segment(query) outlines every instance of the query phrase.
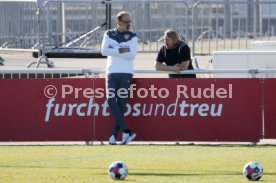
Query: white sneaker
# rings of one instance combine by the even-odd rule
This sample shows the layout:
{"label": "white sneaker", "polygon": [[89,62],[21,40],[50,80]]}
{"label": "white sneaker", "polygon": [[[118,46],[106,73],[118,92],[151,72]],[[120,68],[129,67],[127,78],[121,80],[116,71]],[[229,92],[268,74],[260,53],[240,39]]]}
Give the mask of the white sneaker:
{"label": "white sneaker", "polygon": [[112,145],[116,145],[117,144],[116,141],[115,136],[113,134],[109,139],[109,144]]}
{"label": "white sneaker", "polygon": [[136,134],[132,132],[128,133],[122,133],[123,135],[122,136],[122,140],[121,145],[123,145],[127,144],[131,141],[136,137]]}

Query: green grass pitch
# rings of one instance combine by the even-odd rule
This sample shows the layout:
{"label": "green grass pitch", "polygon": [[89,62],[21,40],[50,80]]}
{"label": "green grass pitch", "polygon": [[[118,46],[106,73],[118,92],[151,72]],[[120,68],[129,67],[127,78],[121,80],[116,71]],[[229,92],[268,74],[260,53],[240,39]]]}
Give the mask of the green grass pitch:
{"label": "green grass pitch", "polygon": [[264,169],[264,174],[260,181],[265,183],[276,182],[276,146],[259,146],[237,145],[217,145],[213,146],[201,145],[130,145],[124,146],[94,145],[92,146],[80,145],[70,146],[0,146],[0,183],[51,183],[55,182],[60,183],[98,183],[120,182],[111,179],[107,174],[107,169],[110,163],[119,160],[125,161],[129,169],[129,175],[123,182],[167,183],[242,183],[249,181],[242,176],[242,169],[245,164],[250,161],[257,161],[261,163]]}

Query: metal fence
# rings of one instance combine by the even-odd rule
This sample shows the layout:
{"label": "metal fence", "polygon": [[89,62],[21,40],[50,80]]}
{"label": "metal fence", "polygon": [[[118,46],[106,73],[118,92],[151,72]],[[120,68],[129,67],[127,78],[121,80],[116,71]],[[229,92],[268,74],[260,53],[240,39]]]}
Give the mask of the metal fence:
{"label": "metal fence", "polygon": [[42,45],[52,47],[58,46],[88,32],[83,38],[67,45],[70,47],[84,47],[99,50],[103,32],[107,29],[115,27],[115,16],[119,11],[124,10],[130,11],[133,16],[133,30],[137,33],[139,40],[139,51],[144,52],[156,52],[162,44],[161,40],[164,30],[172,28],[178,31],[182,37],[186,39],[191,47],[193,55],[208,55],[217,50],[229,50],[233,49],[238,50],[247,49],[250,42],[257,40],[275,40],[276,36],[276,1],[248,0],[239,1],[235,0],[199,1],[193,4],[189,4],[182,0],[145,0],[141,1],[137,0],[80,0],[76,1],[70,0],[48,0],[39,5],[33,1],[27,2],[12,2],[0,1],[0,47],[5,48],[38,48]]}
{"label": "metal fence", "polygon": [[66,2],[48,1],[41,10],[41,24],[40,29],[42,42],[48,45],[59,45],[80,35],[105,23],[107,24],[78,42],[75,43],[75,46],[83,46],[96,49],[100,49],[100,46],[103,33],[106,29],[114,28],[116,23],[115,18],[117,13],[122,10],[126,10],[131,12],[133,21],[132,28],[137,34],[139,41],[139,51],[147,52],[148,51],[156,51],[159,49],[160,45],[159,39],[162,38],[164,30],[168,28],[173,28],[177,30],[183,38],[187,36],[188,20],[187,22],[188,5],[182,1],[178,0],[170,1],[122,1],[116,0],[118,1],[105,1],[105,3],[93,1],[94,2]]}
{"label": "metal fence", "polygon": [[37,17],[36,13],[37,9],[37,4],[33,2],[17,2],[13,1],[9,2],[0,2],[0,48],[21,48],[26,49],[30,48],[36,44],[37,40]]}
{"label": "metal fence", "polygon": [[221,50],[243,50],[250,47],[250,42],[258,40],[276,40],[276,1],[261,1],[257,0],[255,1],[251,0],[245,1],[234,1],[226,0],[223,2],[215,1],[200,1],[194,4],[192,9],[193,13],[193,21],[192,32],[194,41],[192,43],[193,53],[199,55],[210,54],[214,51]]}
{"label": "metal fence", "polygon": [[[39,68],[35,69],[0,69],[0,79],[25,79],[48,78],[90,78],[105,77],[105,69],[90,69],[86,68],[80,69],[42,69]],[[181,71],[182,74],[198,74],[196,75],[205,74],[211,75],[214,74],[218,75],[231,74],[235,75],[238,74],[249,74],[249,77],[254,78],[268,78],[267,75],[273,73],[275,76],[276,69],[216,69],[210,70],[200,69],[198,70],[189,70]],[[135,70],[134,73],[136,76],[140,74],[145,74],[158,75],[162,74],[166,75],[173,72],[166,71],[146,70]]]}

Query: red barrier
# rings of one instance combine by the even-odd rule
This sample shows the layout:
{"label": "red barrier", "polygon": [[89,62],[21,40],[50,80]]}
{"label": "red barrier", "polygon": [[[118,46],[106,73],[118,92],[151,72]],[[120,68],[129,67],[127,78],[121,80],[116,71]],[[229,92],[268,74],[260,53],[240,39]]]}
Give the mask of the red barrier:
{"label": "red barrier", "polygon": [[[261,122],[260,104],[261,100],[260,96],[261,92],[260,87],[259,80],[239,79],[201,79],[197,80],[181,79],[142,79],[135,80],[136,88],[149,88],[153,85],[159,88],[166,88],[170,90],[169,97],[163,99],[159,97],[158,99],[150,97],[138,100],[136,94],[130,102],[132,105],[130,114],[127,118],[130,127],[137,132],[139,140],[168,141],[256,141],[260,140]],[[204,90],[209,88],[213,85],[215,89],[222,88],[229,92],[229,85],[231,85],[232,91],[232,96],[224,98],[208,98],[201,96],[200,98],[192,97],[191,88]],[[104,140],[110,134],[111,128],[111,121],[102,116],[97,116],[95,125],[96,129],[95,140]],[[177,101],[177,84],[180,88],[187,85],[187,99],[182,94]],[[97,80],[95,87],[104,87],[104,80]],[[165,111],[163,115],[161,109],[163,104]],[[250,95],[248,95],[248,89],[250,89]],[[103,104],[103,100],[97,101]],[[151,114],[149,111],[152,106]],[[176,110],[174,115],[174,109]]]}
{"label": "red barrier", "polygon": [[264,91],[264,109],[265,119],[264,117],[265,122],[264,126],[265,138],[270,139],[276,139],[276,114],[275,116],[276,108],[275,106],[276,102],[276,84],[275,79],[266,79],[263,81]]}
{"label": "red barrier", "polygon": [[[127,105],[126,118],[129,127],[138,134],[136,140],[153,141],[258,141],[261,137],[261,85],[259,79],[135,79],[132,88],[132,97]],[[97,79],[40,79],[0,80],[1,88],[0,95],[1,99],[0,134],[0,141],[73,141],[96,140],[107,140],[111,131],[113,121],[105,102],[104,90],[105,82],[103,78]]]}
{"label": "red barrier", "polygon": [[[14,79],[12,80],[0,80],[1,89],[0,92],[1,102],[0,109],[1,113],[0,132],[0,141],[76,141],[91,140],[93,136],[93,129],[92,122],[93,118],[87,117],[79,117],[74,114],[70,117],[64,116],[57,117],[51,116],[49,122],[45,122],[47,110],[46,106],[49,100],[44,94],[44,90],[46,86],[52,85],[56,87],[58,91],[61,91],[61,85],[65,85],[69,84],[78,87],[86,86],[87,87],[92,86],[92,80],[87,79],[83,80],[65,79],[19,79],[21,80]],[[69,103],[80,102],[82,99],[76,101],[68,98],[62,99],[59,92],[55,99],[55,103]],[[49,90],[48,93],[53,93],[55,90]]]}

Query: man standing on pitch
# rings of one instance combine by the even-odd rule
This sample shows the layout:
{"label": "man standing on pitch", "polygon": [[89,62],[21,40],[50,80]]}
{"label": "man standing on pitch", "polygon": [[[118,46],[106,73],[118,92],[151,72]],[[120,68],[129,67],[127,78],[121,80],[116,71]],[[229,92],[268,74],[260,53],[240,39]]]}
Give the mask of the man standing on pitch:
{"label": "man standing on pitch", "polygon": [[[135,138],[136,134],[131,131],[126,125],[124,117],[124,113],[128,99],[129,91],[133,75],[134,70],[133,65],[133,61],[136,55],[137,50],[138,40],[136,34],[130,31],[131,19],[131,14],[126,11],[122,11],[117,14],[116,19],[116,28],[111,30],[107,30],[104,35],[102,44],[101,49],[102,55],[108,56],[107,62],[106,73],[106,93],[108,104],[115,121],[113,126],[112,133],[109,139],[109,144],[113,145],[116,144],[116,138],[119,130],[122,129],[122,138],[121,145],[127,144]],[[123,90],[127,91],[126,95],[122,96],[122,92],[117,92]]]}

